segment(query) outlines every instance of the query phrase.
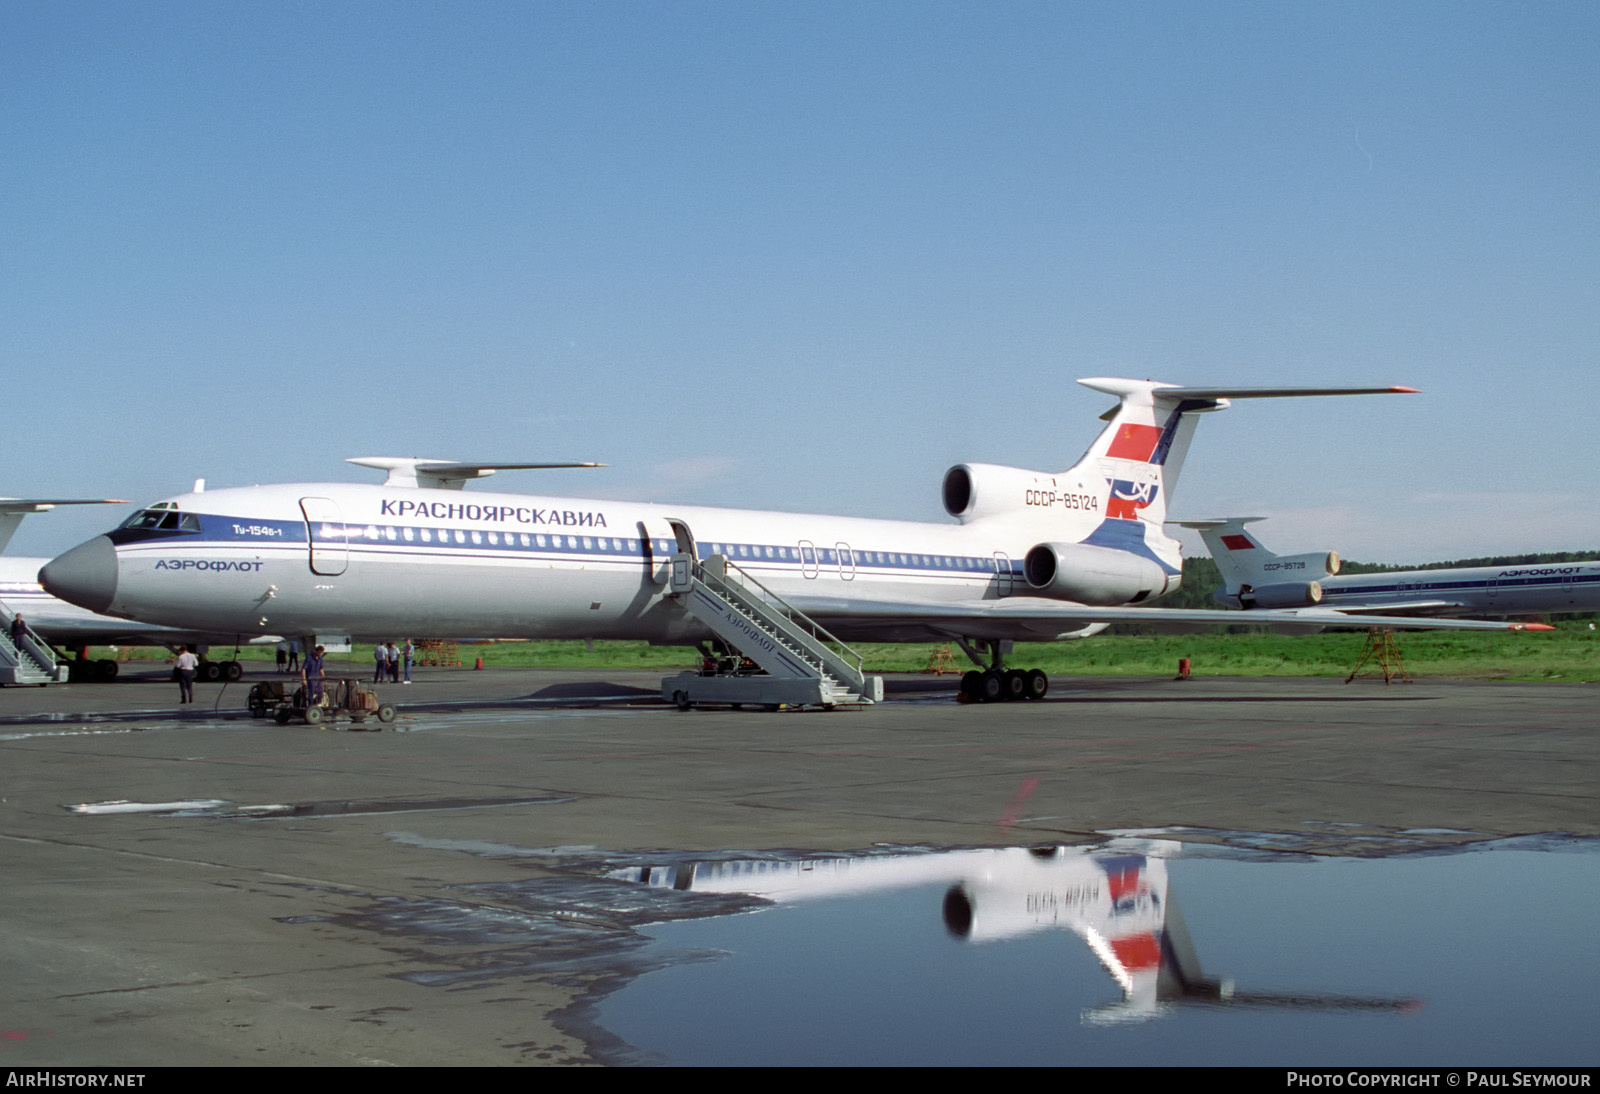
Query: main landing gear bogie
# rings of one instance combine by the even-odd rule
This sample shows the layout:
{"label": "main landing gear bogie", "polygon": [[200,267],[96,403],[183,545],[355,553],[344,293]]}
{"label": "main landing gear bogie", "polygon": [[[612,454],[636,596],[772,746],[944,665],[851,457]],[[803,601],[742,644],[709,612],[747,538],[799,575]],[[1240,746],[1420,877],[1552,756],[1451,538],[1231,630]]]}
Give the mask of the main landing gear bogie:
{"label": "main landing gear bogie", "polygon": [[984,671],[973,670],[963,674],[961,690],[971,700],[981,702],[1036,700],[1047,695],[1049,683],[1047,674],[1038,669],[1026,670],[992,668]]}

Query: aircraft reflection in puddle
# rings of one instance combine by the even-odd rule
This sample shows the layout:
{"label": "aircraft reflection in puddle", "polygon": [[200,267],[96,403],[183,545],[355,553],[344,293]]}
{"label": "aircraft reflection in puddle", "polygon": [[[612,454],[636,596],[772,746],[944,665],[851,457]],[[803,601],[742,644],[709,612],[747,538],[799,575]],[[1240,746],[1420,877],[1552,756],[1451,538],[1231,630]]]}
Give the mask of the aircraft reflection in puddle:
{"label": "aircraft reflection in puddle", "polygon": [[1118,840],[1096,847],[1048,846],[827,858],[793,861],[750,859],[636,867],[613,872],[610,877],[673,890],[752,895],[778,903],[861,896],[874,892],[939,883],[949,885],[943,900],[943,920],[950,935],[975,943],[993,943],[1051,930],[1067,930],[1081,937],[1123,992],[1123,999],[1084,1011],[1085,1023],[1104,1024],[1153,1018],[1174,1004],[1382,1011],[1414,1010],[1421,1004],[1415,999],[1308,993],[1238,992],[1231,980],[1206,977],[1169,884],[1166,860],[1182,854],[1182,844],[1170,840]]}

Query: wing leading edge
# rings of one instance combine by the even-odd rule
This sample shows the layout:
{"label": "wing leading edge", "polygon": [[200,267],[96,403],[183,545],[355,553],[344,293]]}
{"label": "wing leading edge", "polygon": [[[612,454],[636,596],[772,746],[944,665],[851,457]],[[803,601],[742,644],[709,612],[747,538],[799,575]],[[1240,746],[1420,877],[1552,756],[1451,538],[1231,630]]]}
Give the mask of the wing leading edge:
{"label": "wing leading edge", "polygon": [[1256,610],[1246,613],[1235,610],[1119,607],[1093,607],[1027,597],[1012,597],[970,604],[929,601],[866,600],[819,596],[786,597],[791,605],[831,629],[865,630],[903,633],[916,630],[943,637],[1046,640],[1091,623],[1125,623],[1197,625],[1226,625],[1243,624],[1296,627],[1391,627],[1399,629],[1436,629],[1513,631],[1546,631],[1555,629],[1547,624],[1430,618],[1413,616],[1357,615],[1331,609]]}

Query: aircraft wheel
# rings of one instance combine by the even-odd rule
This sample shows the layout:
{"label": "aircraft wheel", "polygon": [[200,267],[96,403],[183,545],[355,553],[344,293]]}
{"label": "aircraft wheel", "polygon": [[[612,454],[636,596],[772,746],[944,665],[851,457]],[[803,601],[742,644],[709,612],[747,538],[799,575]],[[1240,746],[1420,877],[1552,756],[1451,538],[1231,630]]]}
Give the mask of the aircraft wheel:
{"label": "aircraft wheel", "polygon": [[1009,701],[1022,699],[1026,693],[1027,683],[1026,673],[1019,670],[1006,670],[1003,676],[1004,699]]}
{"label": "aircraft wheel", "polygon": [[390,704],[382,704],[377,709],[376,716],[380,722],[386,724],[391,723],[395,720],[396,714],[395,708]]}
{"label": "aircraft wheel", "polygon": [[278,725],[287,725],[291,716],[290,712],[287,708],[281,707],[275,711],[273,716]]}
{"label": "aircraft wheel", "polygon": [[680,690],[673,693],[673,701],[679,711],[687,711],[692,709],[692,705],[685,691]]}
{"label": "aircraft wheel", "polygon": [[998,670],[988,670],[981,674],[976,697],[982,702],[987,703],[1002,700],[1005,695],[1005,684],[1003,675]]}
{"label": "aircraft wheel", "polygon": [[199,675],[201,679],[207,682],[214,682],[220,679],[222,673],[222,669],[219,663],[207,661],[202,664],[199,669]]}
{"label": "aircraft wheel", "polygon": [[242,666],[239,662],[230,660],[222,664],[222,672],[228,682],[235,682],[241,679],[244,673]]}
{"label": "aircraft wheel", "polygon": [[1047,693],[1049,684],[1048,677],[1042,670],[1035,669],[1026,671],[1025,680],[1024,698],[1031,700],[1041,699]]}
{"label": "aircraft wheel", "polygon": [[969,670],[961,676],[960,692],[972,699],[979,699],[982,672],[975,670]]}
{"label": "aircraft wheel", "polygon": [[107,658],[93,662],[93,678],[100,682],[109,682],[117,678],[119,670],[118,662]]}
{"label": "aircraft wheel", "polygon": [[308,706],[304,712],[305,720],[309,725],[316,725],[323,722],[325,716],[323,708],[319,706]]}

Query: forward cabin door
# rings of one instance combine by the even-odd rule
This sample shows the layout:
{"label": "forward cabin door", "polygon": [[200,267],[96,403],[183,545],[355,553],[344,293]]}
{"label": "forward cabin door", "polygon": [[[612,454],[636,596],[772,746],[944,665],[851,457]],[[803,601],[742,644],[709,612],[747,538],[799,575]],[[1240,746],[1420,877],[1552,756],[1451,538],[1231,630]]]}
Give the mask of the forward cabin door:
{"label": "forward cabin door", "polygon": [[646,568],[650,580],[656,585],[666,585],[670,577],[670,566],[675,537],[674,528],[663,519],[653,518],[638,523]]}
{"label": "forward cabin door", "polygon": [[308,530],[309,562],[311,571],[318,575],[335,576],[345,573],[348,560],[348,533],[338,504],[330,498],[306,497],[299,500]]}

